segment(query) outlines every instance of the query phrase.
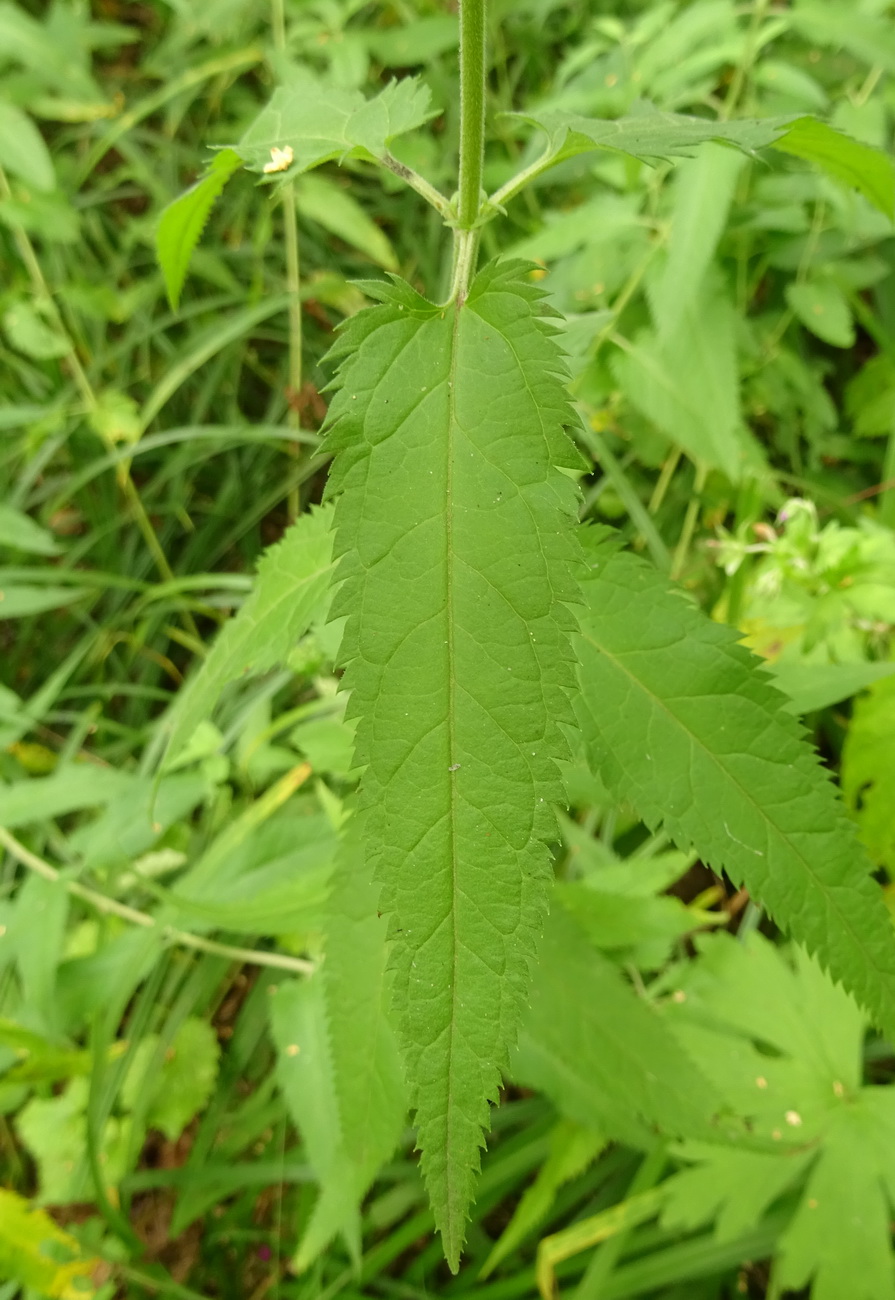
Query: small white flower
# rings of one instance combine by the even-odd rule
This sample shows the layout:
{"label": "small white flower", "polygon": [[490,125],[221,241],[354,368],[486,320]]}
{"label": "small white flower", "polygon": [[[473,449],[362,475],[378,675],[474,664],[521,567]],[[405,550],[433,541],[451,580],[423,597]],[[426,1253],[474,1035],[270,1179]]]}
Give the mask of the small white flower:
{"label": "small white flower", "polygon": [[294,153],[291,146],[287,145],[284,148],[272,147],[270,151],[271,155],[271,161],[264,165],[263,170],[264,174],[269,174],[284,171],[290,166],[294,158]]}

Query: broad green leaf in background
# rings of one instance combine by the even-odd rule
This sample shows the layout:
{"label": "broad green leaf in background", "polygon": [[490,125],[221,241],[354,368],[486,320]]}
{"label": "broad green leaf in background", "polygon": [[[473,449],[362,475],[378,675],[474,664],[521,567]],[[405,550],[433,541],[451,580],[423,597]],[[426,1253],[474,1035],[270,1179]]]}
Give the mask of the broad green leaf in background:
{"label": "broad green leaf in background", "polygon": [[436,14],[404,22],[385,29],[370,28],[363,32],[363,40],[378,62],[385,67],[406,68],[427,63],[457,46],[459,34],[458,23],[452,14]]}
{"label": "broad green leaf in background", "polygon": [[35,303],[22,299],[7,307],[3,315],[3,329],[8,341],[16,350],[33,359],[42,361],[56,359],[67,355],[71,349],[71,343],[54,322],[49,320]]}
{"label": "broad green leaf in background", "polygon": [[711,622],[640,560],[592,537],[581,635],[576,639],[580,658],[579,718],[591,762],[610,790],[631,803],[649,826],[662,825],[682,847],[694,846],[707,864],[745,886],[761,904],[867,1007],[883,1028],[895,1028],[895,938],[882,898],[828,778],[757,661],[737,644],[736,633]]}
{"label": "broad green leaf in background", "polygon": [[707,1079],[692,1063],[655,1010],[638,998],[615,964],[595,951],[579,926],[561,906],[551,911],[539,951],[540,958],[509,1072],[515,1082],[544,1091],[565,1118],[635,1146],[650,1147],[656,1126],[667,1135],[722,1135],[724,1120],[715,1118],[719,1108]]}
{"label": "broad green leaf in background", "polygon": [[359,1204],[375,1175],[396,1147],[404,1123],[406,1103],[396,1044],[387,1014],[385,922],[376,914],[377,890],[366,880],[362,849],[350,832],[338,861],[326,917],[326,951],[322,971],[307,981],[282,986],[272,1004],[272,1025],[279,1053],[279,1073],[287,1102],[307,1143],[322,1190],[292,1263],[298,1272],[307,1268],[338,1231],[343,1232],[353,1257],[359,1259]]}
{"label": "broad green leaf in background", "polygon": [[0,1277],[17,1282],[35,1294],[55,1300],[89,1300],[95,1293],[92,1276],[100,1261],[85,1255],[78,1241],[58,1226],[48,1214],[11,1190],[0,1189]]}
{"label": "broad green leaf in background", "polygon": [[561,381],[562,364],[540,291],[526,278],[524,262],[484,268],[462,306],[435,307],[402,282],[364,286],[382,301],[344,326],[334,354],[341,362],[325,448],[337,453],[329,490],[337,496],[335,523],[343,583],[332,612],[349,614],[342,649],[351,713],[359,716],[356,762],[364,767],[359,832],[391,922],[399,1032],[426,1180],[449,1263],[456,1270],[484,1127],[524,996],[550,878],[547,841],[557,834],[552,804],[563,796],[554,760],[565,752],[560,723],[570,716],[567,692],[573,681],[565,602],[575,598],[575,485],[556,465],[576,467],[580,459],[562,429],[572,419]]}
{"label": "broad green leaf in background", "polygon": [[261,170],[272,162],[272,150],[291,151],[288,167],[293,174],[305,171],[331,159],[341,160],[349,156],[380,160],[392,139],[424,124],[433,114],[429,104],[429,91],[417,79],[407,78],[390,82],[378,95],[367,101],[360,92],[340,88],[319,80],[306,70],[296,68],[290,74],[289,80],[275,91],[270,101],[234,147],[241,159],[253,170]]}
{"label": "broad green leaf in background", "polygon": [[0,101],[0,166],[32,188],[41,192],[50,192],[55,186],[55,176],[52,160],[42,136],[30,118],[20,109],[11,104]]}
{"label": "broad green leaf in background", "polygon": [[160,217],[156,235],[157,256],[164,276],[168,299],[173,309],[177,310],[189,263],[215,202],[232,176],[243,165],[240,157],[233,149],[223,149],[217,153],[203,175],[194,185],[165,208]]}
{"label": "broad green leaf in background", "polygon": [[895,1294],[895,1275],[889,1246],[891,1206],[895,1205],[895,1099],[890,1088],[861,1087],[863,1018],[855,1003],[803,953],[797,950],[794,970],[780,951],[755,932],[744,945],[726,934],[700,939],[698,960],[678,966],[678,993],[664,1008],[668,1022],[722,1099],[749,1120],[751,1133],[770,1140],[767,1151],[746,1151],[685,1142],[678,1152],[690,1166],[665,1183],[664,1226],[680,1233],[715,1218],[717,1240],[730,1240],[754,1224],[785,1190],[799,1188],[798,1210],[782,1232],[775,1253],[773,1280],[781,1290],[799,1290],[813,1281],[812,1300],[890,1300]]}
{"label": "broad green leaf in background", "polygon": [[895,662],[867,662],[820,664],[783,660],[767,664],[777,685],[791,699],[794,713],[805,713],[822,709],[849,698],[879,680],[895,673]]}
{"label": "broad green leaf in background", "polygon": [[716,1104],[710,1085],[663,1024],[660,1015],[638,997],[611,960],[598,953],[562,906],[551,912],[539,950],[540,958],[509,1073],[514,1082],[543,1091],[563,1117],[635,1147],[648,1148],[654,1138],[654,1127],[667,1135],[722,1136],[722,1127],[715,1127]]}
{"label": "broad green leaf in background", "polygon": [[735,336],[736,319],[733,307],[720,287],[708,282],[673,318],[675,327],[660,340],[652,330],[642,331],[615,356],[612,366],[625,393],[632,404],[693,459],[719,469],[736,482],[753,454],[746,434],[742,431]]}
{"label": "broad green leaf in background", "polygon": [[333,1065],[328,1040],[326,1011],[322,980],[316,975],[304,981],[288,980],[279,985],[271,1001],[271,1031],[277,1050],[277,1077],[289,1111],[306,1145],[309,1161],[323,1188],[302,1246],[307,1259],[313,1259],[338,1231],[343,1234],[350,1254],[356,1260],[360,1258],[359,1172],[342,1141]]}
{"label": "broad green leaf in background", "polygon": [[217,1076],[220,1051],[214,1027],[205,1020],[190,1016],[183,1022],[172,1042],[161,1050],[159,1036],[154,1034],[145,1035],[136,1046],[121,1091],[121,1103],[128,1109],[139,1110],[148,1126],[161,1130],[169,1140],[176,1140],[196,1114],[204,1108],[213,1093]]}
{"label": "broad green leaf in background", "polygon": [[84,599],[87,594],[83,588],[73,587],[26,585],[5,581],[0,570],[0,619],[22,618],[66,607]]}
{"label": "broad green leaf in background", "polygon": [[681,162],[674,175],[674,209],[662,273],[647,286],[650,308],[660,342],[673,337],[682,326],[682,318],[691,304],[698,297],[727,220],[737,180],[746,161],[742,154],[716,143],[709,143],[701,147],[696,157]]}
{"label": "broad green leaf in background", "polygon": [[[0,547],[39,555],[50,556],[58,554],[61,549],[52,534],[38,524],[28,515],[6,504],[0,504]],[[0,617],[5,616],[0,611]]]}
{"label": "broad green leaf in background", "polygon": [[[37,1164],[38,1174],[38,1199],[42,1204],[65,1205],[87,1201],[95,1193],[87,1156],[87,1108],[90,1083],[84,1078],[74,1078],[59,1095],[45,1097],[33,1096],[16,1116],[14,1128]],[[116,1185],[124,1175],[130,1121],[113,1117],[105,1125],[99,1157],[107,1188]]]}
{"label": "broad green leaf in background", "polygon": [[855,339],[855,329],[851,309],[846,296],[838,285],[828,278],[817,278],[789,284],[786,289],[786,300],[801,323],[821,340],[839,348],[851,348]]}
{"label": "broad green leaf in background", "polygon": [[261,673],[285,661],[310,624],[325,614],[333,566],[330,530],[331,509],[323,506],[300,517],[278,544],[268,550],[260,560],[254,589],[236,616],[225,625],[204,662],[179,692],[168,718],[169,734],[165,761],[175,760],[201,721],[209,717],[226,685],[250,673]]}
{"label": "broad green leaf in background", "polygon": [[397,270],[397,260],[394,251],[385,233],[368,215],[347,189],[325,175],[302,175],[295,184],[295,199],[299,212],[388,270]]}
{"label": "broad green leaf in background", "polygon": [[798,0],[787,15],[788,22],[814,44],[830,46],[838,50],[845,50],[874,67],[878,65],[890,72],[895,72],[895,34],[884,13],[883,6],[831,5],[825,0]]}
{"label": "broad green leaf in background", "polygon": [[875,864],[895,869],[895,679],[890,677],[878,682],[855,702],[851,723],[847,732],[842,757],[842,786],[844,799],[856,818],[864,844]]}

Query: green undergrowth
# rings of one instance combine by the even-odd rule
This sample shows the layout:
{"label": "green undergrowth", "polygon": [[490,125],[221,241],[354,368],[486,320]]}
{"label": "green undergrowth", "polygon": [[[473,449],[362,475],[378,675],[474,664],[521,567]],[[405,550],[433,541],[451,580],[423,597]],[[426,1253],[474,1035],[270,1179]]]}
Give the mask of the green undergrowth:
{"label": "green undergrowth", "polygon": [[4,2],[0,19],[0,1297],[475,1298],[882,1300],[893,1296],[895,947],[890,919],[895,850],[895,307],[893,297],[895,50],[887,3],[492,0],[488,7],[486,135],[474,236],[464,227],[457,11],[437,1]]}

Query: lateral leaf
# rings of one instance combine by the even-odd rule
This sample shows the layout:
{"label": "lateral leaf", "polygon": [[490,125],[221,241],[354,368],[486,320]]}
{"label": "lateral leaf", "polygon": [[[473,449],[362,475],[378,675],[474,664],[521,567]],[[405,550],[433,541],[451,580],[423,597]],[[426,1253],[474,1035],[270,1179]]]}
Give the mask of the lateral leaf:
{"label": "lateral leaf", "polygon": [[264,672],[285,661],[301,635],[307,631],[312,622],[325,614],[333,567],[330,507],[321,507],[301,516],[286,532],[280,542],[267,550],[259,563],[255,587],[241,609],[223,628],[207,657],[179,693],[168,719],[169,735],[164,762],[174,761],[200,722],[209,717],[226,685],[246,674]]}
{"label": "lateral leaf", "polygon": [[895,939],[880,893],[827,776],[779,694],[733,632],[712,622],[637,557],[612,552],[616,544],[591,538],[589,575],[584,584],[586,608],[581,624],[579,717],[590,762],[616,796],[631,803],[649,826],[663,824],[679,845],[695,847],[705,862],[745,887],[890,1031],[895,1027]]}
{"label": "lateral leaf", "polygon": [[176,311],[192,255],[199,241],[213,206],[229,180],[242,165],[242,158],[232,149],[224,149],[218,152],[201,178],[162,211],[156,234],[156,252],[165,282],[167,297],[172,308]]}
{"label": "lateral leaf", "polygon": [[566,752],[560,725],[571,716],[567,692],[574,682],[566,602],[576,599],[575,484],[555,467],[577,465],[577,455],[562,430],[571,417],[562,383],[562,363],[540,290],[523,277],[527,263],[492,264],[478,275],[463,306],[436,307],[401,282],[366,287],[382,301],[344,326],[334,354],[342,360],[328,424],[328,449],[337,453],[329,491],[339,494],[334,522],[343,583],[333,613],[348,615],[342,650],[352,713],[360,715],[355,761],[363,767],[359,833],[391,923],[397,1019],[425,1177],[448,1260],[457,1267],[483,1134],[524,996],[550,877],[547,841],[557,833],[552,805],[563,799],[556,759]]}
{"label": "lateral leaf", "polygon": [[859,189],[866,198],[890,218],[895,212],[895,168],[889,156],[881,150],[858,141],[809,116],[721,121],[671,113],[653,112],[610,120],[591,118],[559,110],[548,110],[541,114],[512,114],[540,127],[549,137],[544,162],[556,163],[592,149],[616,150],[646,162],[692,156],[699,145],[712,141],[727,144],[751,155],[768,146],[812,162],[841,182]]}
{"label": "lateral leaf", "polygon": [[286,153],[282,170],[294,175],[333,159],[341,160],[348,156],[381,159],[392,139],[424,124],[432,115],[429,91],[416,77],[390,82],[380,93],[368,101],[359,91],[348,90],[323,82],[304,69],[295,69],[286,84],[282,85],[233,148],[251,170],[262,170],[271,164],[274,149]]}

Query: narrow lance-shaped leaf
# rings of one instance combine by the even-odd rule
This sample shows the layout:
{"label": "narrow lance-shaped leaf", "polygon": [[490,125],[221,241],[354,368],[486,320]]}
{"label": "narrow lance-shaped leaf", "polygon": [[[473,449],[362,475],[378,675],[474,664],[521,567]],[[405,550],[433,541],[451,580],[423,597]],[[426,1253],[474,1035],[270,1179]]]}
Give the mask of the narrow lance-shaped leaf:
{"label": "narrow lance-shaped leaf", "polygon": [[352,1253],[359,1263],[360,1237],[359,1204],[376,1174],[397,1145],[406,1117],[406,1100],[394,1034],[387,1016],[385,921],[377,916],[377,891],[366,874],[362,849],[350,826],[337,862],[327,913],[325,961],[311,980],[292,984],[274,1003],[273,1025],[281,1055],[280,1069],[288,1101],[307,1140],[322,1190],[292,1263],[297,1272],[308,1268],[337,1231],[342,1231]]}
{"label": "narrow lance-shaped leaf", "polygon": [[170,731],[166,755],[168,761],[175,759],[200,722],[209,717],[226,685],[246,674],[264,672],[285,661],[300,636],[306,632],[313,621],[325,615],[332,572],[331,510],[326,506],[304,515],[285,533],[281,541],[267,551],[259,563],[255,586],[242,608],[223,628],[206,659],[180,692],[167,720]]}
{"label": "narrow lance-shaped leaf", "polygon": [[166,207],[161,215],[156,235],[157,256],[164,278],[168,299],[173,309],[177,309],[190,260],[200,238],[214,204],[230,179],[242,165],[241,157],[232,149],[224,149],[217,153],[202,177],[191,187]]}
{"label": "narrow lance-shaped leaf", "polygon": [[578,713],[591,763],[617,797],[630,801],[650,827],[662,823],[680,845],[695,847],[705,862],[747,888],[778,922],[811,951],[833,977],[841,981],[891,1034],[895,1028],[895,938],[880,892],[828,778],[777,691],[733,631],[711,622],[637,557],[614,553],[614,542],[592,542],[579,648],[581,693]]}
{"label": "narrow lance-shaped leaf", "polygon": [[528,265],[508,262],[480,272],[463,306],[434,307],[405,284],[366,286],[382,303],[350,321],[335,349],[342,362],[330,415],[328,448],[337,453],[329,491],[341,494],[336,506],[336,547],[345,580],[333,611],[348,616],[343,652],[352,711],[360,716],[356,760],[364,767],[359,830],[391,921],[398,1025],[425,1176],[449,1262],[457,1267],[484,1127],[523,1000],[550,876],[546,841],[556,834],[553,806],[562,796],[555,759],[565,751],[559,724],[570,716],[567,690],[574,682],[566,602],[575,598],[574,483],[555,466],[575,466],[578,457],[562,430],[570,415],[561,380],[561,360],[541,292],[523,277]]}

